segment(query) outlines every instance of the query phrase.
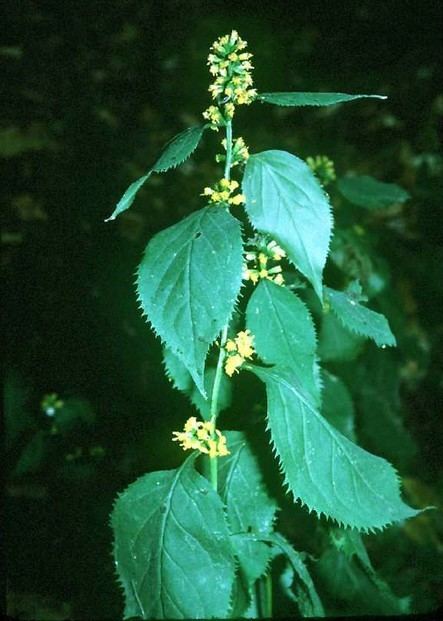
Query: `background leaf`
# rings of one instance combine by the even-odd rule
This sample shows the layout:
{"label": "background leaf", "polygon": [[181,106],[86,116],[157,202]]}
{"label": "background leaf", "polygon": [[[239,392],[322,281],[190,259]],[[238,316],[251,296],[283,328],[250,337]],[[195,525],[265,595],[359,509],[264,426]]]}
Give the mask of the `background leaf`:
{"label": "background leaf", "polygon": [[164,172],[181,164],[189,157],[197,147],[201,139],[203,133],[207,126],[203,125],[189,128],[177,135],[165,146],[163,151],[153,167],[143,176],[131,184],[125,192],[110,217],[105,220],[105,222],[113,220],[121,213],[127,210],[132,204],[138,191],[147,180],[153,172]]}
{"label": "background leaf", "polygon": [[153,618],[164,619],[226,617],[230,604],[230,596],[234,578],[234,561],[222,503],[206,479],[196,472],[193,466],[195,455],[191,455],[179,469],[152,473],[142,476],[121,494],[115,504],[112,514],[112,525],[114,532],[114,553],[117,571],[124,590],[125,600],[124,618],[139,616],[144,619]]}
{"label": "background leaf", "polygon": [[387,319],[383,315],[363,306],[349,293],[342,291],[337,291],[325,286],[325,293],[332,309],[345,328],[359,335],[372,339],[379,346],[396,346],[396,340],[390,329]]}
{"label": "background leaf", "polygon": [[[219,493],[226,506],[226,512],[232,534],[268,534],[272,531],[275,514],[277,508],[276,503],[268,494],[264,486],[258,462],[244,434],[237,431],[226,431],[227,444],[230,454],[219,461]],[[235,537],[235,551],[249,588],[261,576],[265,573],[272,554],[271,547],[260,541],[255,541],[249,537],[244,538],[240,537]]]}
{"label": "background leaf", "polygon": [[288,289],[277,285],[267,280],[262,280],[254,290],[249,300],[246,313],[247,326],[255,337],[255,348],[257,353],[266,364],[276,364],[293,369],[306,388],[310,392],[318,404],[320,400],[319,390],[315,376],[315,360],[316,340],[314,324],[306,306],[297,296]]}
{"label": "background leaf", "polygon": [[355,441],[354,423],[355,415],[352,398],[344,382],[338,377],[322,369],[323,392],[322,407],[321,411],[326,420],[351,441]]}
{"label": "background leaf", "polygon": [[206,397],[203,378],[204,364],[209,346],[230,318],[241,286],[242,266],[242,245],[240,223],[220,207],[207,207],[192,214],[180,222],[157,234],[148,244],[137,273],[137,293],[142,308],[148,317],[154,329],[166,344],[187,368],[202,395]]}
{"label": "background leaf", "polygon": [[366,98],[386,99],[386,96],[374,95],[355,95],[339,93],[296,92],[273,92],[269,93],[259,93],[257,97],[259,101],[282,106],[327,106],[359,99]]}
{"label": "background leaf", "polygon": [[371,176],[363,175],[362,176],[344,177],[340,178],[337,182],[337,187],[341,194],[350,202],[355,205],[370,209],[381,209],[396,203],[403,203],[410,198],[410,194],[398,185],[391,183],[381,182]]}
{"label": "background leaf", "polygon": [[334,519],[341,524],[363,530],[382,528],[395,521],[403,520],[419,513],[402,502],[399,493],[399,482],[395,471],[390,464],[383,459],[370,454],[347,439],[330,425],[316,410],[305,395],[294,373],[284,370],[266,369],[247,365],[266,385],[268,405],[268,424],[273,442],[287,483],[295,498],[299,498],[309,509]]}
{"label": "background leaf", "polygon": [[318,296],[322,300],[322,273],[326,260],[332,227],[332,220],[328,198],[308,166],[300,159],[284,151],[272,150],[253,155],[248,159],[243,180],[243,189],[246,199],[246,210],[253,226],[258,230],[270,234],[286,251],[290,260],[311,282]]}

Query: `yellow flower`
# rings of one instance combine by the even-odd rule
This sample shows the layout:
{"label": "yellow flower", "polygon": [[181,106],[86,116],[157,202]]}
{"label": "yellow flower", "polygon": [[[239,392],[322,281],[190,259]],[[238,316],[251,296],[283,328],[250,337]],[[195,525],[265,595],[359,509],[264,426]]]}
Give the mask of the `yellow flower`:
{"label": "yellow flower", "polygon": [[231,352],[236,351],[237,348],[235,343],[233,340],[229,339],[226,342],[225,347],[226,351]]}
{"label": "yellow flower", "polygon": [[205,422],[199,421],[194,417],[190,417],[185,423],[183,432],[173,432],[173,441],[178,441],[183,450],[197,450],[202,453],[207,454],[212,458],[218,456],[223,456],[229,454],[226,445],[226,439],[218,429],[215,429],[214,423],[210,421]]}
{"label": "yellow flower", "polygon": [[238,354],[233,354],[235,355],[230,356],[226,359],[225,366],[225,373],[231,378],[234,372],[238,372],[238,368],[241,367],[245,360],[242,356]]}
{"label": "yellow flower", "polygon": [[236,205],[244,204],[245,202],[245,198],[243,194],[239,194],[235,196],[234,197],[230,198],[228,202],[231,204]]}
{"label": "yellow flower", "polygon": [[253,342],[254,338],[251,334],[249,329],[239,332],[235,338],[235,342],[237,346],[238,353],[244,358],[251,358],[255,351],[253,347]]}

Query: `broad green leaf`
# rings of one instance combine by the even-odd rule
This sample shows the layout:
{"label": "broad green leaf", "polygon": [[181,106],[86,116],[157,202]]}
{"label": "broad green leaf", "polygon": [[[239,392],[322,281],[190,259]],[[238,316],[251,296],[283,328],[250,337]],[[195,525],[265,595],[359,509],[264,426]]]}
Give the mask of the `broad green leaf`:
{"label": "broad green leaf", "polygon": [[346,330],[332,312],[327,312],[322,317],[319,335],[318,353],[323,362],[336,361],[345,361],[352,360],[360,354],[364,343],[363,337]]}
{"label": "broad green leaf", "polygon": [[[293,548],[291,544],[279,533],[274,533],[270,536],[269,540],[285,554],[293,571],[285,571],[282,577],[282,585],[288,597],[296,602],[303,617],[321,617],[325,616],[324,609],[311,577],[303,561],[303,556]],[[295,595],[293,592],[292,587],[294,580],[294,574],[297,574],[296,589]]]}
{"label": "broad green leaf", "polygon": [[[269,534],[272,530],[276,507],[275,501],[269,497],[264,486],[257,459],[243,433],[236,431],[228,431],[223,433],[227,439],[227,444],[230,454],[219,461],[219,493],[226,507],[226,511],[231,533],[236,534],[246,533],[255,534]],[[271,548],[264,543],[250,538],[235,537],[235,551],[249,588],[260,576],[265,573],[272,554]]]}
{"label": "broad green leaf", "polygon": [[323,388],[322,413],[326,420],[351,441],[355,441],[354,424],[355,415],[353,402],[350,394],[346,386],[342,380],[329,372],[322,370]]}
{"label": "broad green leaf", "polygon": [[351,442],[329,424],[313,406],[301,387],[294,373],[283,369],[277,370],[246,366],[266,384],[268,405],[268,424],[273,442],[287,484],[296,499],[307,505],[308,509],[336,520],[339,524],[363,530],[380,529],[395,521],[403,520],[419,513],[402,502],[399,492],[399,482],[395,471],[389,463],[381,458],[370,454]]}
{"label": "broad green leaf", "polygon": [[396,184],[381,182],[370,176],[362,175],[363,176],[345,177],[338,180],[337,186],[342,195],[350,202],[355,205],[370,209],[381,209],[396,203],[403,203],[410,198],[409,193]]}
{"label": "broad green leaf", "polygon": [[279,286],[268,280],[262,280],[255,289],[249,300],[246,313],[247,326],[255,338],[255,348],[257,353],[266,364],[275,364],[293,369],[304,385],[318,403],[320,398],[314,370],[316,363],[315,359],[316,341],[314,324],[306,306],[297,296],[286,288]]}
{"label": "broad green leaf", "polygon": [[105,220],[105,222],[113,220],[121,213],[127,210],[132,204],[138,191],[147,180],[153,172],[164,172],[181,164],[191,155],[198,145],[201,139],[203,133],[207,126],[203,125],[189,128],[177,135],[164,147],[163,151],[158,159],[151,169],[143,176],[131,184],[125,192],[110,217]]}
{"label": "broad green leaf", "polygon": [[322,300],[322,273],[326,260],[332,227],[332,218],[328,199],[322,188],[305,162],[295,156],[283,151],[272,150],[253,155],[248,159],[243,180],[243,192],[246,198],[246,210],[253,226],[259,231],[270,234],[286,251],[289,259],[312,284],[318,296]]}
{"label": "broad green leaf", "polygon": [[228,613],[235,570],[233,554],[222,502],[207,480],[193,468],[195,453],[179,469],[145,474],[126,489],[116,501],[111,518],[114,535],[114,553],[116,568],[124,590],[125,602],[124,618],[134,617],[164,619],[225,617]]}
{"label": "broad green leaf", "polygon": [[[206,367],[204,375],[204,387],[209,398],[205,399],[197,388],[193,380],[191,375],[181,360],[166,347],[163,348],[163,357],[167,375],[173,383],[174,387],[186,394],[205,420],[210,420],[210,398],[212,394],[216,371],[214,367]],[[218,397],[218,410],[217,414],[230,407],[232,400],[232,385],[227,376],[223,374],[220,381]]]}
{"label": "broad green leaf", "polygon": [[346,329],[356,334],[372,339],[379,346],[396,346],[396,340],[390,329],[387,319],[384,316],[361,305],[354,296],[349,292],[337,291],[325,286],[325,292],[331,308]]}
{"label": "broad green leaf", "polygon": [[159,233],[148,243],[137,273],[137,292],[141,307],[155,330],[168,347],[185,365],[201,393],[206,398],[203,376],[205,359],[210,345],[230,318],[241,286],[242,268],[242,245],[240,223],[222,208],[211,206],[195,212],[180,222]]}
{"label": "broad green leaf", "polygon": [[268,103],[283,106],[327,106],[359,99],[375,98],[380,99],[386,99],[386,96],[376,95],[370,95],[337,93],[297,92],[275,92],[271,93],[258,93],[257,100]]}

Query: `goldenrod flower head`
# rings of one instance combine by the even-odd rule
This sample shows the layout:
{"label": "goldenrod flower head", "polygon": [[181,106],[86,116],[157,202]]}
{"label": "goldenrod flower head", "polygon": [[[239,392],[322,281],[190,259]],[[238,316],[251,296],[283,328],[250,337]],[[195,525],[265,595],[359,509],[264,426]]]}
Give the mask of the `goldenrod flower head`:
{"label": "goldenrod flower head", "polygon": [[229,339],[225,345],[225,349],[228,354],[225,363],[225,371],[230,378],[240,368],[247,358],[250,359],[255,352],[253,345],[254,336],[249,332],[251,330],[239,331],[234,339]]}
{"label": "goldenrod flower head", "polygon": [[227,357],[225,364],[225,373],[231,378],[234,372],[238,372],[238,368],[240,368],[245,361],[245,360],[241,355],[237,354],[233,354],[232,356]]}
{"label": "goldenrod flower head", "polygon": [[209,196],[211,203],[226,203],[236,205],[240,204],[244,202],[244,196],[240,194],[232,196],[233,192],[238,189],[239,185],[236,180],[230,180],[223,178],[218,182],[217,182],[213,188],[205,187],[201,196]]}
{"label": "goldenrod flower head", "polygon": [[335,169],[333,161],[326,156],[322,155],[318,155],[314,158],[309,156],[306,161],[308,165],[311,169],[318,177],[321,183],[325,186],[336,179]]}
{"label": "goldenrod flower head", "polygon": [[209,421],[204,422],[196,420],[196,417],[190,417],[185,423],[183,432],[173,432],[173,441],[178,441],[183,450],[197,450],[212,457],[223,456],[229,454],[226,444],[226,439],[218,429],[215,429],[214,423]]}
{"label": "goldenrod flower head", "polygon": [[[285,251],[278,245],[276,241],[272,240],[268,243],[261,241],[258,244],[258,251],[247,251],[245,255],[246,263],[243,269],[243,280],[249,280],[255,284],[261,279],[267,279],[272,281],[279,285],[284,285],[284,278],[281,273],[282,269],[280,265],[268,266],[269,261],[278,262],[287,255]],[[247,263],[252,263],[251,267]]]}

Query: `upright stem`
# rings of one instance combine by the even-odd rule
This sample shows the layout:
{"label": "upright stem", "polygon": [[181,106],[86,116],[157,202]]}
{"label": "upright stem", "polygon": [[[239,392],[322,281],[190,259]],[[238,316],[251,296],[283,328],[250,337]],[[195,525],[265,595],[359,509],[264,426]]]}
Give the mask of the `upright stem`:
{"label": "upright stem", "polygon": [[[218,410],[218,404],[219,394],[223,370],[223,365],[225,357],[225,351],[224,347],[226,343],[228,330],[228,325],[225,325],[221,331],[220,340],[220,347],[213,387],[211,398],[210,411],[210,420],[213,424],[215,429]],[[232,158],[232,122],[228,121],[226,125],[226,157],[224,174],[224,178],[230,179],[230,173]],[[218,485],[218,478],[217,457],[209,458],[210,464],[210,479],[214,490],[217,491]]]}

